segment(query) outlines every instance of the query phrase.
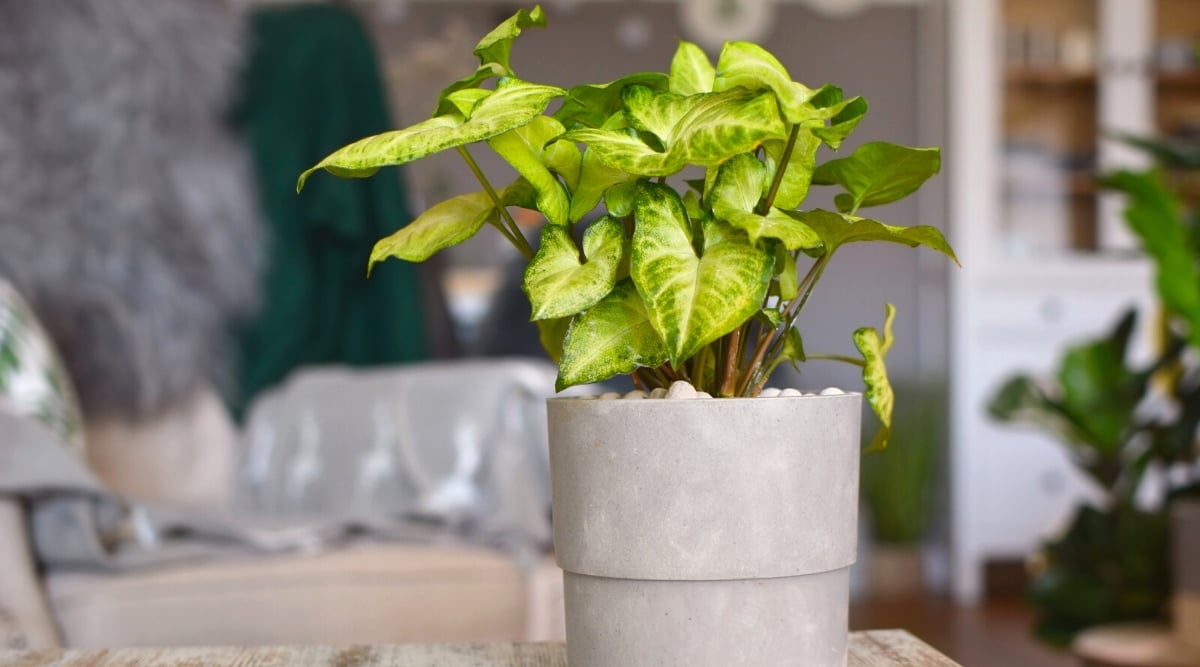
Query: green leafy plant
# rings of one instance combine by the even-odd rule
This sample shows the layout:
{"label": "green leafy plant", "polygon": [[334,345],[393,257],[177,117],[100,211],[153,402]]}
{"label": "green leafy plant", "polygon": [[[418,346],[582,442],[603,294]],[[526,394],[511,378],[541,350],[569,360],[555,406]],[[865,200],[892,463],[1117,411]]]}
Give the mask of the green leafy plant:
{"label": "green leafy plant", "polygon": [[[1127,352],[1136,322],[1136,311],[1128,311],[1108,334],[1067,349],[1053,377],[1016,376],[1005,382],[989,403],[990,412],[998,420],[1033,424],[1063,442],[1077,466],[1104,492],[1101,506],[1081,505],[1064,534],[1046,543],[1036,558],[1030,597],[1039,614],[1035,631],[1048,642],[1065,645],[1078,630],[1104,623],[1164,616],[1169,593],[1168,508],[1173,499],[1200,493],[1196,440],[1200,417],[1200,295],[1200,220],[1183,187],[1200,164],[1200,149],[1177,144],[1126,138],[1127,143],[1147,150],[1159,160],[1159,166],[1141,171],[1120,171],[1102,178],[1103,184],[1127,195],[1126,219],[1155,268],[1157,290],[1162,316],[1159,328],[1161,343],[1157,356],[1143,366],[1129,363]],[[1149,470],[1169,471],[1155,492],[1148,495],[1145,480]]]}
{"label": "green leafy plant", "polygon": [[[484,37],[475,48],[481,66],[441,92],[432,117],[402,130],[365,138],[334,152],[301,176],[298,187],[317,169],[345,177],[361,177],[444,150],[457,150],[484,189],[439,203],[375,247],[370,264],[392,257],[418,262],[492,225],[529,260],[523,283],[546,350],[559,366],[558,388],[631,374],[636,384],[649,390],[682,378],[716,397],[756,396],[779,363],[831,357],[862,366],[869,401],[884,425],[876,445],[886,442],[893,398],[883,361],[891,344],[892,307],[888,305],[883,334],[866,327],[853,334],[862,359],[807,354],[795,324],[836,250],[851,243],[874,241],[931,247],[953,258],[953,251],[935,227],[896,227],[859,215],[860,209],[891,203],[914,192],[941,167],[939,150],[869,142],[848,156],[816,164],[821,145],[837,150],[867,112],[867,103],[830,85],[814,89],[794,81],[775,57],[754,43],[727,43],[715,66],[697,45],[681,42],[667,72],[638,72],[612,82],[563,88],[524,81],[513,72],[508,58],[514,41],[523,30],[545,24],[541,8],[518,12]],[[483,142],[516,170],[516,179],[498,188],[486,177],[467,147]],[[535,252],[507,210],[513,206],[537,210],[547,219]],[[837,211],[800,209],[812,186],[838,186]],[[599,206],[604,214],[589,224],[582,222]]]}

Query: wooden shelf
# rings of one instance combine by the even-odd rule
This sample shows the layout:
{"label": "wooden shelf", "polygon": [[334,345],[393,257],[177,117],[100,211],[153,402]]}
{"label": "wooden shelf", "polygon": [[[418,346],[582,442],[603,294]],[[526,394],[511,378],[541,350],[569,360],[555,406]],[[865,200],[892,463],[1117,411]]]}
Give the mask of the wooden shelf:
{"label": "wooden shelf", "polygon": [[1158,71],[1153,74],[1155,82],[1160,88],[1179,89],[1193,88],[1195,92],[1200,92],[1200,67],[1191,69],[1175,71]]}
{"label": "wooden shelf", "polygon": [[1010,67],[1005,70],[1004,76],[1006,84],[1012,86],[1034,86],[1041,87],[1045,86],[1090,88],[1095,86],[1097,82],[1097,74],[1093,71],[1077,71],[1051,67],[1042,68],[1022,67]]}

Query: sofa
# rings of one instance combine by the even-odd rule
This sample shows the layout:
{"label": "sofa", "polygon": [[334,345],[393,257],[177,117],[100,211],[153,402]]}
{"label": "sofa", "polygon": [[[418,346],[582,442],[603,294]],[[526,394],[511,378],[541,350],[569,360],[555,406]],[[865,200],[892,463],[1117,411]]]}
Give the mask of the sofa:
{"label": "sofa", "polygon": [[0,648],[444,642],[563,639],[561,573],[551,560],[544,399],[553,392],[554,367],[541,361],[505,359],[434,362],[378,369],[316,368],[304,370],[254,403],[242,428],[234,427],[212,388],[200,386],[190,400],[153,420],[133,424],[100,420],[85,424],[83,456],[77,460],[58,434],[34,417],[0,412]]}

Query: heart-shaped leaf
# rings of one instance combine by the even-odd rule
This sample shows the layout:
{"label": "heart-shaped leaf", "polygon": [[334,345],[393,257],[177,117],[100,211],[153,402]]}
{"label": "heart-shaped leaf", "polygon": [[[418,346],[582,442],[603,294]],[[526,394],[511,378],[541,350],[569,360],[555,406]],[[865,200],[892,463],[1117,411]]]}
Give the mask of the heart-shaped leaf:
{"label": "heart-shaped leaf", "polygon": [[880,241],[902,244],[911,247],[923,245],[943,253],[958,263],[953,250],[939,230],[931,226],[904,227],[887,225],[878,221],[818,209],[813,211],[787,212],[788,216],[808,226],[820,237],[829,255],[846,243]]}
{"label": "heart-shaped leaf", "polygon": [[820,185],[841,185],[847,192],[835,198],[839,211],[852,213],[863,207],[875,206],[894,202],[914,192],[928,179],[940,171],[940,150],[936,148],[911,148],[883,142],[871,142],[861,146],[849,157],[832,160],[818,167],[814,173],[812,183]]}
{"label": "heart-shaped leaf", "polygon": [[488,139],[488,145],[511,165],[534,187],[538,194],[537,209],[554,225],[566,225],[568,221],[569,199],[562,185],[547,166],[547,145],[563,134],[564,128],[558,121],[546,116],[537,116],[525,125]]}
{"label": "heart-shaped leaf", "polygon": [[557,318],[573,315],[592,306],[612,290],[616,282],[617,272],[624,254],[625,241],[623,223],[606,215],[586,229],[583,240],[586,262],[581,262],[580,253],[571,237],[569,226],[545,225],[542,230],[540,247],[524,273],[523,287],[532,304],[532,320]]}
{"label": "heart-shaped leaf", "polygon": [[671,63],[669,81],[669,92],[681,95],[689,95],[712,92],[715,76],[715,69],[702,49],[696,44],[681,40]]}
{"label": "heart-shaped leaf", "polygon": [[[796,130],[796,138],[775,198],[774,207],[783,210],[794,210],[806,199],[815,169],[816,156],[822,140],[813,133],[820,126],[816,120],[799,124]],[[773,179],[776,171],[782,162],[788,143],[784,140],[771,140],[763,143],[769,179]]]}
{"label": "heart-shaped leaf", "polygon": [[644,72],[627,76],[607,84],[589,84],[573,87],[567,92],[563,104],[553,116],[569,129],[602,127],[614,114],[623,110],[621,96],[625,87],[632,85],[643,85],[659,91],[668,90],[669,80],[667,75],[659,72]]}
{"label": "heart-shaped leaf", "polygon": [[892,329],[895,312],[894,305],[887,303],[882,339],[875,328],[861,328],[855,331],[853,336],[856,346],[863,355],[865,362],[862,375],[866,388],[866,399],[880,420],[881,427],[869,446],[868,451],[877,451],[885,448],[891,435],[892,415],[894,404],[894,394],[887,373],[885,358],[893,343],[893,334]]}
{"label": "heart-shaped leaf", "polygon": [[375,264],[390,257],[416,262],[424,261],[438,251],[461,242],[475,235],[487,220],[498,213],[487,192],[477,192],[458,196],[434,205],[401,229],[376,243],[369,258],[368,274]]}
{"label": "heart-shaped leaf", "polygon": [[560,362],[563,355],[564,341],[573,317],[567,317],[535,321],[539,334],[539,341],[550,359],[556,364]]}
{"label": "heart-shaped leaf", "polygon": [[399,165],[451,148],[487,139],[524,125],[542,113],[551,100],[562,95],[564,91],[556,87],[529,83],[511,78],[501,80],[495,92],[479,101],[468,119],[455,114],[437,116],[399,131],[387,132],[362,139],[339,149],[302,174],[297,185],[298,192],[312,173],[320,168],[342,177],[368,177],[381,167]]}
{"label": "heart-shaped leaf", "polygon": [[513,41],[521,34],[522,30],[531,27],[545,27],[545,15],[539,4],[532,11],[520,10],[500,24],[486,35],[477,43],[474,52],[479,58],[482,65],[493,63],[500,65],[506,72],[511,74],[509,60]]}
{"label": "heart-shaped leaf", "polygon": [[438,116],[455,113],[465,117],[469,112],[469,108],[463,109],[463,91],[475,90],[486,95],[493,92],[479,87],[480,84],[488,80],[506,75],[506,70],[497,63],[489,63],[480,66],[475,72],[443,89],[439,95],[437,107],[432,115]]}
{"label": "heart-shaped leaf", "polygon": [[714,215],[747,232],[753,243],[764,237],[780,240],[789,250],[818,248],[821,244],[821,238],[809,227],[796,221],[777,209],[771,209],[767,215],[759,215],[755,211],[768,186],[768,167],[751,154],[743,153],[732,158],[719,167],[710,198]]}
{"label": "heart-shaped leaf", "polygon": [[[597,158],[592,149],[588,148],[583,153],[578,187],[572,193],[570,205],[569,218],[572,223],[582,219],[598,204],[605,193],[613,186],[636,179],[634,175],[607,166]],[[569,144],[565,140],[557,144]]]}
{"label": "heart-shaped leaf", "polygon": [[786,137],[786,131],[772,93],[756,94],[741,88],[720,93],[702,94],[685,97],[654,91],[642,86],[629,86],[623,95],[628,119],[634,127],[654,134],[666,150],[661,152],[648,145],[632,130],[581,129],[567,132],[566,139],[585,143],[596,150],[596,156],[607,166],[640,176],[654,177],[672,175],[688,164],[715,167],[737,154],[754,150],[765,141]]}
{"label": "heart-shaped leaf", "polygon": [[814,92],[801,84],[793,81],[778,59],[758,45],[748,42],[730,42],[725,44],[718,60],[713,90],[718,92],[740,87],[755,91],[766,89],[773,91],[778,98],[780,107],[789,122],[796,123],[813,118],[813,107],[808,103]]}
{"label": "heart-shaped leaf", "polygon": [[564,341],[556,387],[560,391],[573,385],[601,381],[617,375],[630,373],[640,367],[656,367],[665,362],[668,356],[665,345],[648,318],[646,307],[631,280],[625,279],[617,284],[611,292],[595,305],[572,319]]}
{"label": "heart-shaped leaf", "polygon": [[631,275],[646,305],[655,329],[664,339],[673,362],[678,363],[696,353],[700,348],[732,330],[750,318],[760,307],[770,282],[773,259],[771,254],[749,243],[742,233],[717,220],[705,221],[703,252],[698,256],[693,248],[689,221],[682,202],[674,190],[666,186],[644,182],[639,187],[635,205],[637,224],[633,238],[631,260]]}

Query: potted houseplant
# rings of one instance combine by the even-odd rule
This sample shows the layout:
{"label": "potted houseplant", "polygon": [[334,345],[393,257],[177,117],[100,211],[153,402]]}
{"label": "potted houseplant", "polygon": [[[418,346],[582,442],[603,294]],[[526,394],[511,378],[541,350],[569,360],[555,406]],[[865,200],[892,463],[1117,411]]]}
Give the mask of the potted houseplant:
{"label": "potted houseplant", "polygon": [[[866,240],[930,247],[954,257],[943,236],[934,227],[895,227],[858,215],[861,209],[905,198],[940,169],[939,150],[869,142],[851,155],[816,165],[821,145],[837,149],[866,113],[866,102],[829,85],[813,89],[793,81],[775,57],[752,43],[730,43],[714,65],[697,45],[681,42],[667,72],[639,72],[612,82],[563,88],[520,80],[510,66],[509,51],[521,30],[545,24],[540,7],[514,15],[478,42],[479,69],[443,90],[431,118],[405,129],[362,139],[331,154],[300,177],[299,187],[317,169],[358,178],[444,150],[459,151],[483,188],[439,203],[375,247],[370,264],[392,257],[419,262],[491,224],[529,260],[523,282],[544,347],[559,366],[558,388],[629,374],[640,392],[716,400],[549,400],[556,554],[565,572],[568,651],[571,665],[845,664],[848,568],[855,554],[860,395],[758,397],[778,363],[833,357],[863,367],[867,398],[883,424],[873,446],[886,444],[893,398],[884,367],[894,310],[888,305],[883,333],[864,327],[853,334],[862,358],[807,354],[795,323],[837,249]],[[482,173],[468,146],[483,142],[516,169],[517,177],[499,188]],[[538,210],[547,220],[535,252],[507,211],[514,206]],[[836,211],[800,208],[813,184],[841,186]],[[589,224],[580,223],[599,206],[604,214]]]}

